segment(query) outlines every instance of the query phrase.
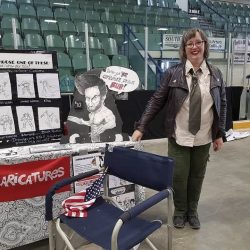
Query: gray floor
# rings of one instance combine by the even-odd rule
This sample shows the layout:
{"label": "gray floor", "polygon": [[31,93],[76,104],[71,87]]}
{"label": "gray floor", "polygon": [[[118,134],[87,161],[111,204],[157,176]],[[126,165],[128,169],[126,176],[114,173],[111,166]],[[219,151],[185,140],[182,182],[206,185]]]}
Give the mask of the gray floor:
{"label": "gray floor", "polygon": [[[211,152],[210,162],[209,162],[201,196],[199,208],[199,215],[201,223],[201,230],[192,230],[186,225],[185,229],[174,230],[173,250],[250,250],[250,149],[250,137],[247,138],[226,143],[222,151],[217,153]],[[145,151],[166,155],[167,147],[166,141],[158,140],[154,144],[145,142]],[[160,230],[151,237],[152,240],[160,250],[165,250],[167,241],[166,232],[166,228],[164,225]],[[33,244],[17,248],[16,250],[48,250],[48,241],[44,240]],[[161,214],[162,219],[166,221],[166,203],[163,202],[155,207],[148,213],[143,216],[151,217],[155,214]],[[138,250],[146,250],[150,249],[146,245],[142,244]],[[93,246],[80,249],[93,250],[101,249]],[[151,194],[151,190],[147,190],[147,194]]]}

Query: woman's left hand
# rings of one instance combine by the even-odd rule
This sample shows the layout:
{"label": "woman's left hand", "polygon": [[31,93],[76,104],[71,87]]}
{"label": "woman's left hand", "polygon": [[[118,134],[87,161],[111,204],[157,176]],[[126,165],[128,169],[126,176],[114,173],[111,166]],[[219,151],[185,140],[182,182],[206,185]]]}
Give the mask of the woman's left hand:
{"label": "woman's left hand", "polygon": [[220,138],[215,139],[213,143],[213,149],[214,151],[218,151],[222,148],[223,144],[223,140],[221,136]]}

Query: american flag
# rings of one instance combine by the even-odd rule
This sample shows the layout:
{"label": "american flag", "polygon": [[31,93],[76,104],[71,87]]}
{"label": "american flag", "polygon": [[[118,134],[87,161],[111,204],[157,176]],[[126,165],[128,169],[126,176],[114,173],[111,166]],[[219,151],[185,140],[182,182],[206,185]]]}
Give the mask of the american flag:
{"label": "american flag", "polygon": [[104,180],[106,173],[106,171],[104,171],[101,177],[94,181],[92,185],[85,190],[79,192],[63,201],[62,205],[65,211],[64,215],[71,217],[87,217],[87,208],[88,208],[93,205],[96,199],[100,194],[100,190]]}

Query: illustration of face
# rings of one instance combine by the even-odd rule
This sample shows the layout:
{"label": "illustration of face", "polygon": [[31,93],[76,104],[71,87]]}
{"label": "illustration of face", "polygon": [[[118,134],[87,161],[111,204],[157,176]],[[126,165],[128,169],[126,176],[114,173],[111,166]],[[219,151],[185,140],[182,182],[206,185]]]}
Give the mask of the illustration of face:
{"label": "illustration of face", "polygon": [[95,86],[85,89],[85,100],[87,107],[87,108],[89,112],[93,112],[97,110],[102,106],[103,102],[103,98],[100,93],[98,86]]}
{"label": "illustration of face", "polygon": [[196,32],[196,36],[188,40],[185,46],[186,55],[188,60],[193,64],[200,63],[203,61],[204,57],[204,44],[205,42],[203,41],[199,32]]}

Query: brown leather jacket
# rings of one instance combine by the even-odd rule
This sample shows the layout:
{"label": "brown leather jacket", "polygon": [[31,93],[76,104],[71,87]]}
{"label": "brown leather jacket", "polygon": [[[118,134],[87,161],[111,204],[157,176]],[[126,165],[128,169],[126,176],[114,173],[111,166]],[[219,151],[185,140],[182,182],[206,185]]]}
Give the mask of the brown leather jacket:
{"label": "brown leather jacket", "polygon": [[[136,129],[144,133],[149,123],[161,109],[165,106],[166,113],[165,124],[166,133],[166,137],[171,137],[174,133],[176,116],[180,109],[184,101],[187,97],[189,92],[185,74],[185,63],[180,63],[172,67],[167,70],[159,88],[152,97],[149,101],[143,114],[139,122],[136,123]],[[211,75],[210,86],[210,92],[214,102],[213,109],[214,114],[214,118],[212,126],[212,139],[214,140],[220,137],[224,137],[225,133],[226,113],[226,99],[225,86],[223,80],[221,71],[216,67],[208,63],[207,64]]]}

